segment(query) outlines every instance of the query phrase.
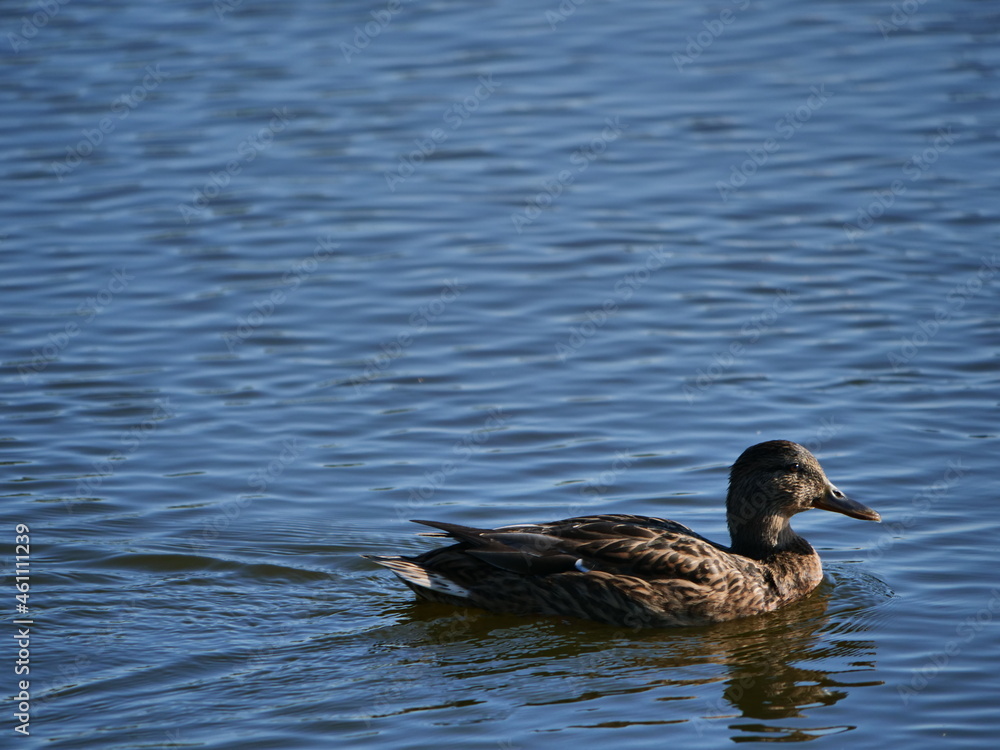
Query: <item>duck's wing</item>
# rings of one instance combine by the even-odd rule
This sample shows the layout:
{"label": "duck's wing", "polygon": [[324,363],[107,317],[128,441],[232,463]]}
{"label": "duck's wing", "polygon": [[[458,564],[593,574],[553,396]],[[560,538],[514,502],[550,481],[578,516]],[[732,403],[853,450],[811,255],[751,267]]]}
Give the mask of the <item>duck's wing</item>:
{"label": "duck's wing", "polygon": [[683,525],[669,520],[631,515],[602,515],[579,517],[550,523],[502,527],[497,529],[479,529],[431,521],[416,521],[441,530],[463,544],[463,552],[497,568],[524,575],[550,575],[556,573],[596,571],[647,578],[672,578],[701,583],[732,566],[732,556],[722,547],[702,537]]}

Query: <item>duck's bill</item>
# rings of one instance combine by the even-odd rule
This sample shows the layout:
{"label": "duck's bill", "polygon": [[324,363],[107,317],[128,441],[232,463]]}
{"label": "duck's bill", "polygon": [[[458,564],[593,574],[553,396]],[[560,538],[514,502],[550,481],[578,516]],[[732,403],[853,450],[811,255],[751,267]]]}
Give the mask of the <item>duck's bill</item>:
{"label": "duck's bill", "polygon": [[819,509],[840,513],[850,517],[862,520],[881,521],[880,514],[874,510],[860,503],[848,498],[841,492],[835,488],[831,488],[825,495],[813,501],[813,507]]}

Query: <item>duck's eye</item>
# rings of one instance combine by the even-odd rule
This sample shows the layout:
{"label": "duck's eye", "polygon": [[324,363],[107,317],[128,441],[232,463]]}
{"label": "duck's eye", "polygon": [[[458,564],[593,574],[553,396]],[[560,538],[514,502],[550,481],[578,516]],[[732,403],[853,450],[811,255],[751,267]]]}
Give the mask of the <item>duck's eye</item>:
{"label": "duck's eye", "polygon": [[799,473],[801,469],[800,463],[791,463],[784,466],[786,473]]}

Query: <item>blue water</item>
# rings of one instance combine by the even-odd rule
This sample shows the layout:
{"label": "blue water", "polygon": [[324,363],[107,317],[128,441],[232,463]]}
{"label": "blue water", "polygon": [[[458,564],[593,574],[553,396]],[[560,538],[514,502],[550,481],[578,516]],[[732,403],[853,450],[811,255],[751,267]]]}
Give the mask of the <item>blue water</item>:
{"label": "blue water", "polygon": [[[4,13],[0,246],[3,476],[2,537],[4,746],[24,748],[508,748],[584,746],[717,748],[732,741],[813,741],[815,747],[986,747],[996,740],[998,578],[998,270],[1000,17],[990,3],[712,2],[219,3],[25,3]],[[436,545],[406,519],[425,518],[487,526],[607,511],[671,517],[723,542],[726,469],[747,445],[776,437],[807,444],[839,488],[883,514],[881,526],[814,512],[794,524],[821,552],[828,578],[814,596],[781,612],[709,628],[637,632],[557,618],[507,617],[425,603],[359,555],[416,552]],[[17,615],[15,525],[31,538],[28,611]],[[16,676],[18,618],[31,617],[28,674]],[[28,722],[14,718],[20,679],[29,680]]]}

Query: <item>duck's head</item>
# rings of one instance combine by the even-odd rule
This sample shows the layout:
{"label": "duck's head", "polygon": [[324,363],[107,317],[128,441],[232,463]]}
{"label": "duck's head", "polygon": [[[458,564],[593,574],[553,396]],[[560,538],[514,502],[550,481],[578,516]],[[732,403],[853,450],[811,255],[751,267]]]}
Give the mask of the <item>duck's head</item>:
{"label": "duck's head", "polygon": [[789,441],[775,440],[755,445],[745,450],[732,467],[727,502],[727,516],[735,547],[740,540],[749,544],[754,537],[763,536],[762,543],[780,545],[779,537],[788,530],[788,519],[795,514],[814,508],[832,511],[863,520],[880,521],[880,514],[866,506],[848,498],[828,479],[818,461],[805,447]]}

